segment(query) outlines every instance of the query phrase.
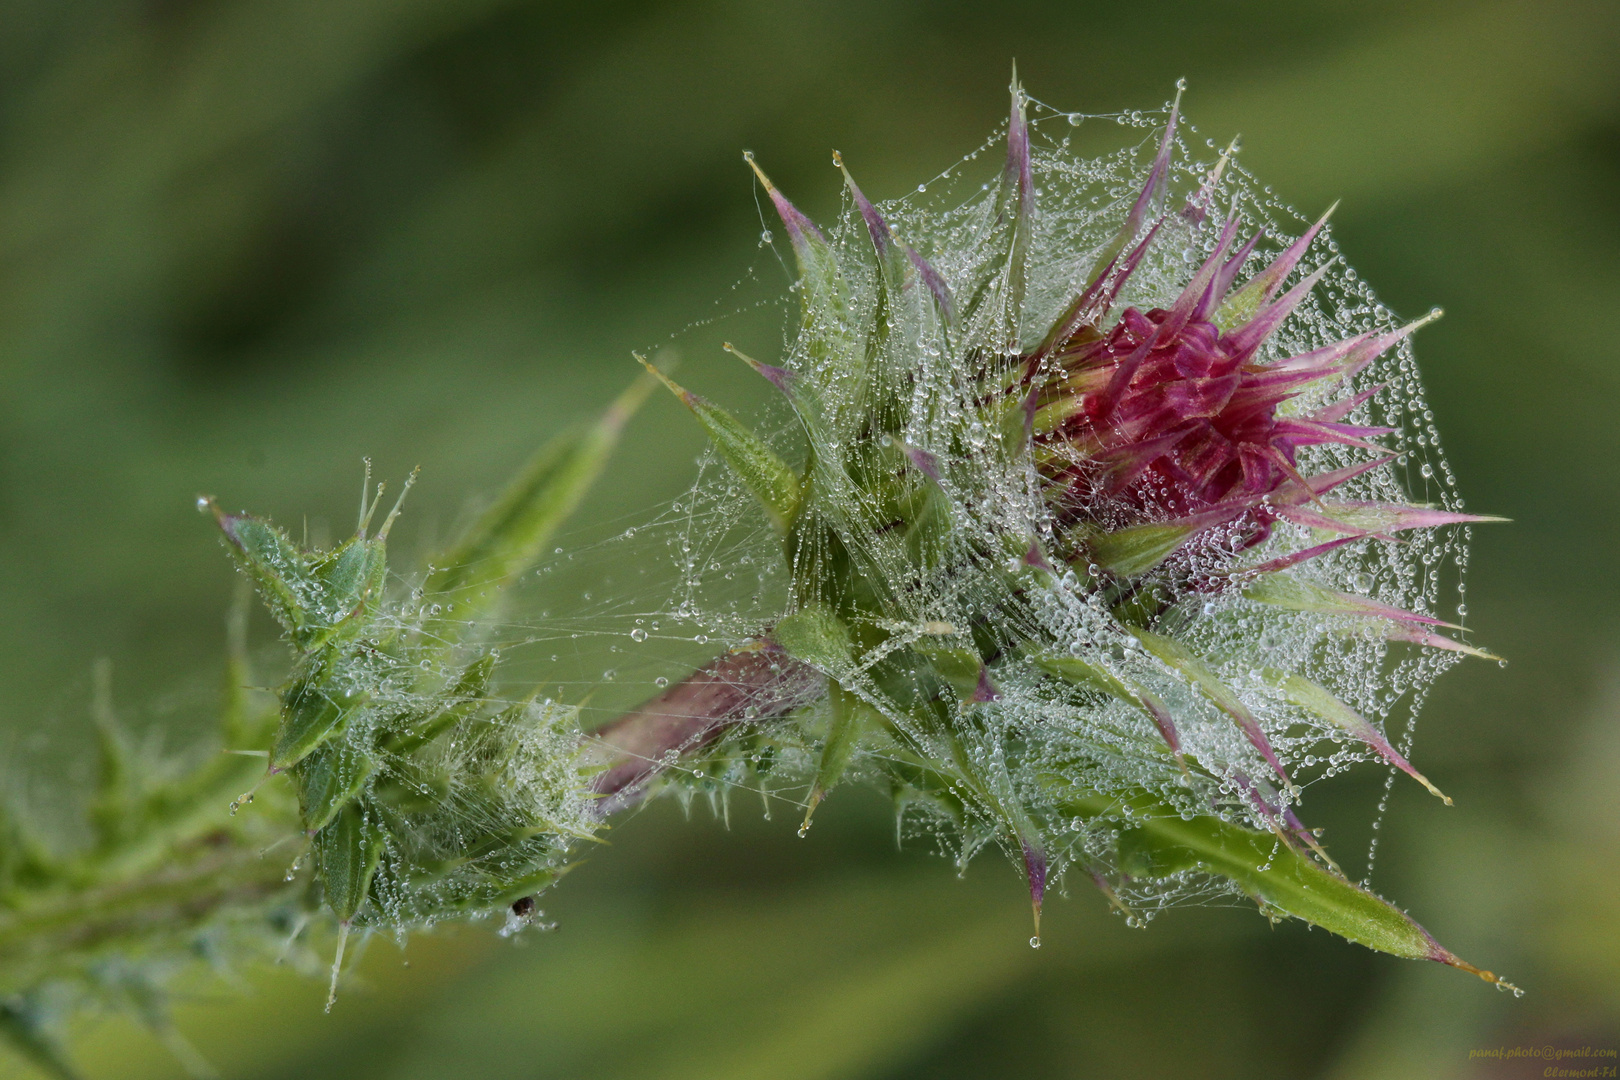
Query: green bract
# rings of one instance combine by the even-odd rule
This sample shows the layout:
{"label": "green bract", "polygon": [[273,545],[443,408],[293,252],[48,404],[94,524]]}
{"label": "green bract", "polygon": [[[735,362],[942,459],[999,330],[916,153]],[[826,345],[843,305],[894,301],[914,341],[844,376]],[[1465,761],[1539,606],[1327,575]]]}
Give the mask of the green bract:
{"label": "green bract", "polygon": [[[291,774],[303,828],[313,841],[317,882],[345,937],[352,923],[406,927],[504,907],[541,891],[565,871],[568,848],[595,831],[580,766],[577,710],[547,701],[501,699],[496,688],[498,653],[484,643],[486,620],[498,607],[504,587],[532,566],[553,530],[577,506],[647,388],[640,382],[597,425],[547,445],[456,545],[437,560],[424,585],[402,601],[387,598],[386,539],[399,505],[371,538],[366,534],[375,505],[363,499],[357,535],[330,552],[303,551],[269,522],[222,512],[208,501],[232,552],[284,629],[296,653],[293,673],[280,691],[280,722],[269,752],[270,771]],[[341,943],[333,971],[334,989],[342,957]]]}

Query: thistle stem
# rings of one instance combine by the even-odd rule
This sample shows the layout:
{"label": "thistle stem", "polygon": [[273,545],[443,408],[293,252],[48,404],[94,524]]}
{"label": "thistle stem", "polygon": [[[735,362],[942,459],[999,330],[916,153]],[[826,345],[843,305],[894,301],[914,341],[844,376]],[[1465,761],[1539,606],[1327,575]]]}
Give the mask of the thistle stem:
{"label": "thistle stem", "polygon": [[826,677],[767,640],[755,640],[707,665],[662,694],[593,733],[590,762],[606,766],[593,783],[593,790],[599,797],[594,809],[601,818],[640,803],[654,777],[678,756],[706,747],[740,723],[778,718],[819,698],[826,690]]}

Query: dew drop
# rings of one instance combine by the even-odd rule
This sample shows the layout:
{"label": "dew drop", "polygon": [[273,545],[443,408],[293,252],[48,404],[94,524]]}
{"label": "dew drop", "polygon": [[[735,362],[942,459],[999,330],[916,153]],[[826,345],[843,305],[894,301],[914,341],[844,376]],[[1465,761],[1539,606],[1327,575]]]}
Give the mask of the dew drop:
{"label": "dew drop", "polygon": [[631,638],[638,643],[646,641],[648,637],[647,630],[637,627],[630,632]]}
{"label": "dew drop", "polygon": [[1070,113],[1067,117],[1068,124],[1073,127],[1079,127],[1083,123],[1084,117],[1082,113]]}
{"label": "dew drop", "polygon": [[773,242],[773,233],[768,229],[761,231],[760,238],[761,243],[767,245]]}
{"label": "dew drop", "polygon": [[1033,949],[1039,949],[1042,943],[1040,937],[1037,935],[1033,935],[1029,940],[1030,947]]}
{"label": "dew drop", "polygon": [[669,684],[669,678],[662,676],[660,676],[654,679],[654,685],[660,688],[666,688]]}

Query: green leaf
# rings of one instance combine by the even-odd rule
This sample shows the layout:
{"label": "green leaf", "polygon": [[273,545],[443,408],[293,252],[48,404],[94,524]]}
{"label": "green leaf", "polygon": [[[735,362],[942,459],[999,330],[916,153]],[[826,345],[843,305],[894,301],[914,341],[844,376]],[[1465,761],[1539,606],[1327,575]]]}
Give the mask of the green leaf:
{"label": "green leaf", "polygon": [[455,618],[435,621],[427,631],[446,640],[457,640],[498,602],[498,588],[514,580],[535,563],[558,526],[574,512],[600,474],[622,435],[625,425],[644,400],[653,382],[642,377],[621,395],[596,423],[585,429],[563,433],[540,449],[490,508],[482,514],[451,549],[433,560],[434,569],[425,582],[425,592],[436,594],[455,593]]}
{"label": "green leaf", "polygon": [[366,626],[360,617],[369,603],[380,597],[386,578],[386,527],[372,540],[358,534],[331,552],[313,554],[300,550],[281,530],[262,518],[224,514],[212,500],[204,499],[201,505],[214,514],[235,559],[249,574],[270,612],[301,650],[311,651],[331,641],[352,639]]}
{"label": "green leaf", "polygon": [[723,409],[684,389],[646,361],[642,360],[648,371],[657,377],[687,406],[703,427],[722,458],[764,508],[769,519],[779,533],[786,534],[798,510],[800,498],[800,478],[761,439]]}
{"label": "green leaf", "polygon": [[1231,881],[1271,911],[1300,919],[1372,949],[1405,958],[1434,960],[1477,974],[1491,983],[1501,982],[1492,973],[1481,971],[1455,957],[1409,916],[1380,897],[1338,875],[1274,835],[1244,828],[1207,815],[1184,820],[1179,812],[1146,793],[1134,793],[1118,800],[1097,794],[1064,803],[1065,811],[1088,819],[1116,815],[1122,804],[1129,807],[1131,826],[1124,853],[1138,870],[1154,869],[1165,875],[1193,865]]}
{"label": "green leaf", "polygon": [[1449,806],[1453,801],[1413,767],[1369,721],[1321,685],[1303,676],[1273,669],[1266,672],[1267,677],[1279,688],[1290,702],[1337,726],[1366,744],[1391,764],[1403,770]]}
{"label": "green leaf", "polygon": [[371,605],[382,596],[387,576],[386,545],[384,537],[368,540],[358,537],[349,541],[330,556],[330,565],[321,560],[312,563],[312,573],[316,587],[320,590],[312,626],[302,642],[304,648],[311,651],[326,646],[351,642],[370,626],[366,616]]}
{"label": "green leaf", "polygon": [[831,610],[821,605],[810,605],[780,620],[770,635],[789,655],[829,674],[847,673],[853,664],[853,652],[849,630]]}
{"label": "green leaf", "polygon": [[317,841],[327,902],[342,923],[349,923],[364,904],[384,849],[384,837],[381,829],[357,803],[351,802],[344,806],[331,823],[319,833]]}
{"label": "green leaf", "polygon": [[1243,594],[1247,599],[1290,610],[1327,614],[1337,614],[1389,619],[1456,627],[1452,624],[1445,623],[1383,604],[1368,597],[1335,591],[1288,573],[1274,572],[1265,574],[1244,589]]}
{"label": "green leaf", "polygon": [[748,152],[743,156],[765,188],[782,219],[795,253],[799,274],[797,285],[802,307],[802,340],[816,368],[857,391],[864,371],[862,349],[854,330],[850,294],[833,250],[816,226],[779,192]]}
{"label": "green leaf", "polygon": [[1133,577],[1156,567],[1178,548],[1195,531],[1191,526],[1146,524],[1097,535],[1089,540],[1088,547],[1093,559],[1102,567],[1121,577]]}
{"label": "green leaf", "polygon": [[1102,692],[1139,709],[1152,719],[1183,772],[1186,768],[1178,733],[1173,717],[1162,700],[1146,689],[1126,682],[1105,668],[1078,657],[1042,653],[1032,655],[1031,659],[1040,670],[1075,685]]}
{"label": "green leaf", "polygon": [[874,708],[856,694],[846,689],[835,679],[829,678],[828,689],[831,712],[828,729],[818,763],[806,813],[800,832],[807,830],[815,810],[821,800],[842,778],[863,735],[882,721]]}
{"label": "green leaf", "polygon": [[1463,629],[1456,625],[1406,611],[1365,597],[1334,591],[1288,574],[1274,573],[1265,575],[1244,590],[1245,597],[1266,604],[1290,610],[1364,617],[1379,620],[1376,630],[1389,640],[1403,641],[1491,660],[1501,659],[1487,651],[1456,641],[1425,628],[1425,624]]}
{"label": "green leaf", "polygon": [[1288,788],[1294,791],[1294,786],[1256,719],[1243,703],[1235,691],[1224,682],[1213,669],[1174,640],[1136,627],[1126,626],[1126,630],[1135,636],[1150,653],[1188,678],[1213,703],[1232,718]]}
{"label": "green leaf", "polygon": [[413,760],[391,762],[387,771],[381,774],[373,785],[369,797],[374,803],[402,814],[427,814],[443,806],[451,793],[452,785],[450,777]]}
{"label": "green leaf", "polygon": [[450,703],[429,716],[418,725],[404,732],[393,733],[383,739],[382,746],[387,751],[404,754],[418,749],[457,725],[487,701],[494,669],[498,661],[497,653],[491,652],[481,656],[466,667],[455,684],[441,700]]}
{"label": "green leaf", "polygon": [[295,764],[340,730],[350,717],[369,700],[369,695],[363,693],[348,695],[329,691],[330,663],[318,663],[304,676],[298,679],[284,697],[281,726],[270,757],[271,769],[284,769]]}
{"label": "green leaf", "polygon": [[495,906],[508,906],[522,898],[535,895],[548,889],[571,867],[565,866],[547,866],[521,875],[491,882],[483,888],[472,890],[463,906],[470,908],[487,908]]}
{"label": "green leaf", "polygon": [[48,850],[15,816],[4,804],[0,801],[0,907],[12,906],[14,894],[43,886],[56,876]]}
{"label": "green leaf", "polygon": [[1026,286],[1028,252],[1032,238],[1035,195],[1030,168],[1030,136],[1024,94],[1014,72],[1008,130],[1008,153],[997,192],[993,230],[985,245],[993,255],[979,267],[969,287],[960,322],[968,326],[987,300],[999,295],[1004,304],[998,325],[991,331],[998,339],[993,344],[1015,354],[1020,347],[1021,315]]}
{"label": "green leaf", "polygon": [[956,690],[961,701],[970,700],[979,687],[981,675],[985,672],[985,665],[979,653],[973,649],[936,640],[923,639],[913,643],[912,648],[927,659],[936,674]]}
{"label": "green leaf", "polygon": [[110,661],[103,657],[94,665],[92,712],[97,737],[99,774],[89,813],[102,849],[110,849],[126,836],[140,829],[136,808],[136,774],[131,767],[132,753],[128,738],[116,715],[112,699]]}
{"label": "green leaf", "polygon": [[312,832],[323,828],[358,795],[366,780],[376,768],[376,760],[360,748],[345,741],[320,746],[309,754],[299,765],[296,780],[305,829]]}
{"label": "green leaf", "polygon": [[1140,706],[1137,695],[1123,681],[1103,667],[1077,657],[1042,653],[1032,655],[1031,659],[1040,670],[1070,683],[1107,694],[1127,703]]}
{"label": "green leaf", "polygon": [[330,552],[310,560],[309,567],[310,578],[319,586],[322,621],[330,626],[340,623],[369,601],[380,595],[386,573],[386,558],[384,541],[355,536]]}
{"label": "green leaf", "polygon": [[201,507],[212,513],[227,543],[227,548],[251,578],[273,617],[300,645],[306,632],[308,591],[307,584],[308,570],[303,552],[278,528],[267,521],[246,515],[225,514],[212,499],[202,499]]}

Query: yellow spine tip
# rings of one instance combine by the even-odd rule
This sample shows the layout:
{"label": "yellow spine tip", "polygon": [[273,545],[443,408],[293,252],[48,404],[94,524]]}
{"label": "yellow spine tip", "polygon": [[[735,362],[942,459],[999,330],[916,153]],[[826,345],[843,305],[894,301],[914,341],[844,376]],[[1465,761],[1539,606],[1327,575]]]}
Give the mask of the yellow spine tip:
{"label": "yellow spine tip", "polygon": [[822,790],[818,789],[812,792],[804,819],[798,830],[798,836],[802,838],[807,835],[812,823],[812,816],[825,794]]}
{"label": "yellow spine tip", "polygon": [[1414,777],[1432,794],[1441,800],[1445,805],[1450,806],[1454,805],[1453,800],[1447,796],[1422,774],[1418,773],[1413,773]]}
{"label": "yellow spine tip", "polygon": [[660,381],[683,402],[690,405],[695,399],[693,395],[671,379],[638,352],[632,352],[633,356],[645,369],[649,373]]}
{"label": "yellow spine tip", "polygon": [[742,361],[756,371],[760,370],[762,366],[760,362],[749,356],[738,349],[730,342],[725,342],[722,346],[724,350]]}
{"label": "yellow spine tip", "polygon": [[1442,950],[1443,955],[1437,958],[1444,963],[1475,975],[1501,990],[1513,993],[1515,997],[1522,997],[1525,992],[1514,984],[1499,976],[1490,970],[1482,969]]}
{"label": "yellow spine tip", "polygon": [[745,161],[751,168],[767,192],[775,192],[774,186],[755,160],[751,151],[744,151],[743,157]]}

